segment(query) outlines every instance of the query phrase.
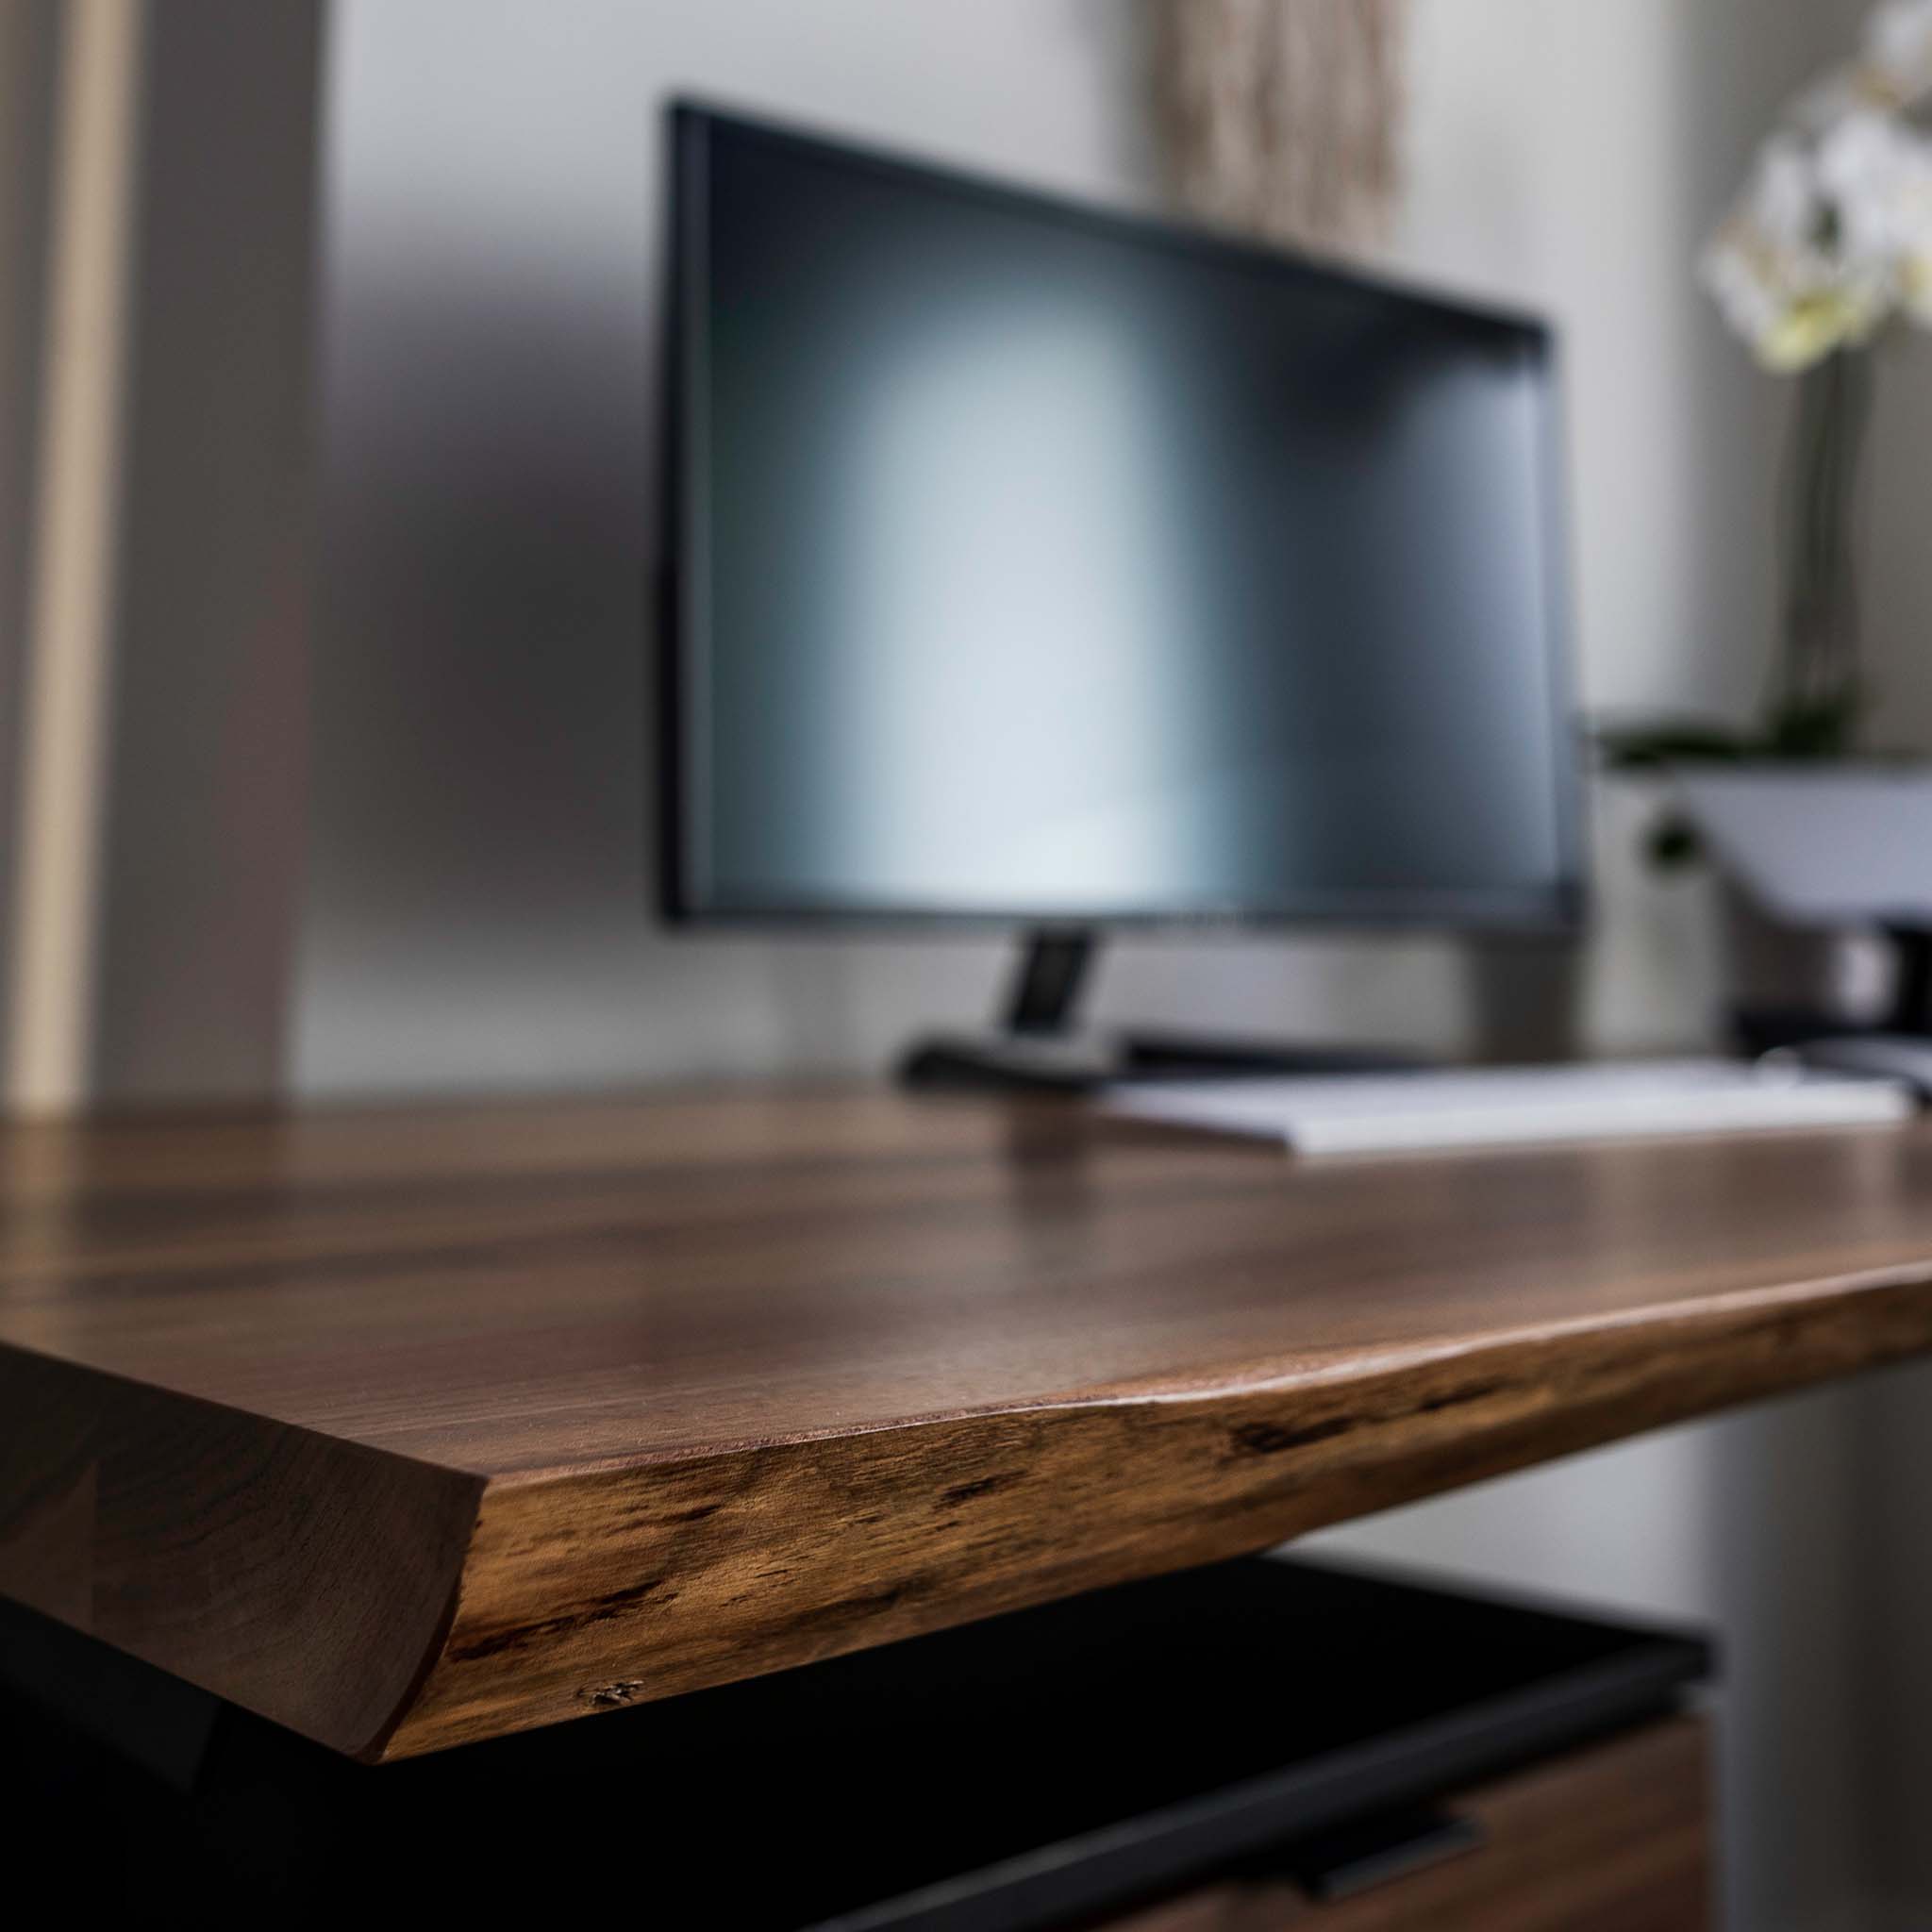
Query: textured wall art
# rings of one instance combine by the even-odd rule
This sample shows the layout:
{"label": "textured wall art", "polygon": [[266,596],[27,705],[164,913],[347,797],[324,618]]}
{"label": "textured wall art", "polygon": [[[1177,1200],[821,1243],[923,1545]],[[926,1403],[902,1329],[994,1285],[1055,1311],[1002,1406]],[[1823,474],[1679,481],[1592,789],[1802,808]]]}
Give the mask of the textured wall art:
{"label": "textured wall art", "polygon": [[1399,186],[1407,0],[1159,0],[1156,82],[1167,152],[1176,192],[1191,212],[1286,242],[1350,253],[1372,247],[1387,235]]}

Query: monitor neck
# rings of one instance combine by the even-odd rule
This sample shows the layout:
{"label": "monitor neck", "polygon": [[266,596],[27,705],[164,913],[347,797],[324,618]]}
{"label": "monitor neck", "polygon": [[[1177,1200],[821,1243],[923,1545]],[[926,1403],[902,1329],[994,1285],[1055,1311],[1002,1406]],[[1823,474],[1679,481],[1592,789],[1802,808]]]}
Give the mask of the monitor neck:
{"label": "monitor neck", "polygon": [[1064,1034],[1073,1030],[1080,991],[1101,941],[1097,930],[1085,926],[1052,926],[1034,929],[1024,939],[1024,950],[1011,980],[1004,1021],[1008,1032],[1032,1036]]}

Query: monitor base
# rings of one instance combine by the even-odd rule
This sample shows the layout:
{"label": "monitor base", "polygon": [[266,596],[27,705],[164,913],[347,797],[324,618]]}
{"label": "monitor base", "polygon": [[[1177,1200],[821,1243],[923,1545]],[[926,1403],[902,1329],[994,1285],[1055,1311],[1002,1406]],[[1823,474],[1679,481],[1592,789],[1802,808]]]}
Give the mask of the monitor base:
{"label": "monitor base", "polygon": [[1426,1063],[1415,1058],[1372,1048],[1128,1031],[1041,1034],[1000,1033],[929,1036],[914,1042],[898,1063],[898,1079],[913,1089],[1089,1092],[1113,1083],[1331,1075],[1418,1070]]}

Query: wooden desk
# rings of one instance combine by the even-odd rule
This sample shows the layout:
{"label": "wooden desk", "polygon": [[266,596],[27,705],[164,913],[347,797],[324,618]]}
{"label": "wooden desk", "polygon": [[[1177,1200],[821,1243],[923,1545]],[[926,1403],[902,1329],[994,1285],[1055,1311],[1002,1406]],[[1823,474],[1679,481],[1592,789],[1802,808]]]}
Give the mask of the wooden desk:
{"label": "wooden desk", "polygon": [[1690,1415],[1932,1347],[1932,1131],[1893,1131],[1299,1166],[1272,1152],[1094,1121],[1058,1102],[913,1099],[855,1089],[0,1130],[0,1591],[347,1753],[380,1760],[772,1670],[1094,1586],[1258,1548],[1309,1529]]}

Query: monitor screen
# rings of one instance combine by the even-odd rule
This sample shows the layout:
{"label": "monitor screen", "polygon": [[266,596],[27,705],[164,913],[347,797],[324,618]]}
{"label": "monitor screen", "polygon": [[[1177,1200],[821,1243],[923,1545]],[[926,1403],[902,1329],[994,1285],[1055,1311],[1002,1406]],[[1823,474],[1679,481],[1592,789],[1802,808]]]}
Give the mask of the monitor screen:
{"label": "monitor screen", "polygon": [[1559,475],[1552,341],[1541,324],[1439,300],[1285,255],[1010,192],[688,108],[676,110],[668,899],[685,916],[970,917],[1031,923],[1224,919],[1497,925],[1561,923],[1576,875],[1561,640]]}

